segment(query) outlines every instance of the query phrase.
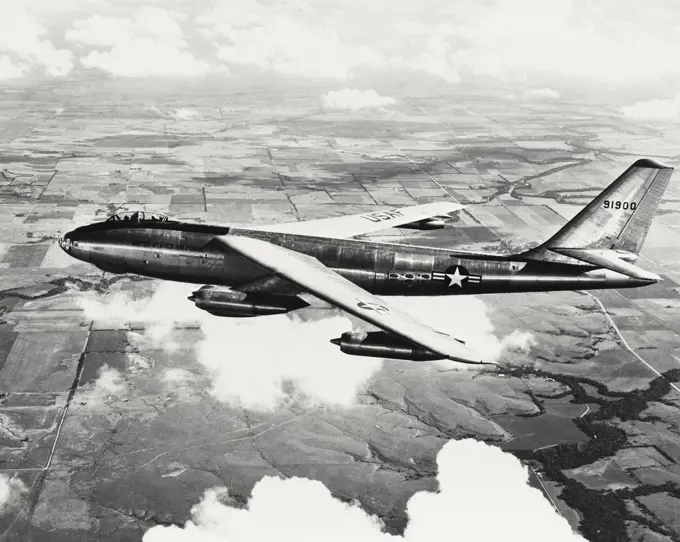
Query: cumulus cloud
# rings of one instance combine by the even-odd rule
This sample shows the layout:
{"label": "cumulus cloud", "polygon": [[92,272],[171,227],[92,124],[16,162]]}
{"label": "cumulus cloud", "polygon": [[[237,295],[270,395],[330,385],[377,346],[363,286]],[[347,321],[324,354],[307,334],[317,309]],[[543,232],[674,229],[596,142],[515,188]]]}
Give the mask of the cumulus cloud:
{"label": "cumulus cloud", "polygon": [[157,41],[151,38],[136,38],[128,42],[117,45],[110,50],[105,52],[95,51],[91,52],[81,60],[84,67],[89,68],[99,68],[114,75],[125,77],[167,76],[190,76],[201,75],[207,72],[209,66],[206,62],[196,59],[192,53],[183,50],[175,44]]}
{"label": "cumulus cloud", "polygon": [[556,100],[560,98],[560,94],[556,90],[549,88],[541,88],[537,89],[530,89],[524,92],[522,96],[528,100],[534,99],[535,100]]}
{"label": "cumulus cloud", "polygon": [[[453,3],[426,1],[403,10],[386,1],[378,0],[369,7],[365,3],[348,2],[323,15],[313,3],[304,2],[265,6],[254,0],[241,0],[237,2],[218,2],[219,8],[199,17],[199,23],[218,49],[218,57],[228,64],[245,64],[296,75],[347,78],[361,65],[376,68],[388,67],[426,72],[454,84],[467,77],[482,76],[508,81],[522,81],[549,76],[570,80],[578,79],[620,84],[663,76],[680,71],[673,63],[667,62],[667,51],[680,48],[680,36],[676,30],[680,19],[674,11],[661,8],[651,9],[645,4],[628,3],[624,10],[617,5],[573,0],[556,0],[548,5],[540,0],[488,1],[463,0]],[[353,24],[360,15],[364,24]]]}
{"label": "cumulus cloud", "polygon": [[[129,332],[130,341],[141,351],[161,348],[166,353],[175,352],[179,347],[174,338],[173,327],[179,324],[200,326],[203,337],[192,346],[192,354],[211,379],[210,394],[218,400],[252,409],[270,410],[289,400],[300,400],[314,403],[347,407],[355,403],[357,395],[382,365],[382,360],[343,354],[330,340],[355,327],[351,320],[334,310],[308,309],[285,315],[238,319],[216,317],[198,309],[185,299],[197,286],[163,281],[151,296],[135,300],[127,292],[117,292],[101,296],[93,292],[82,292],[79,301],[88,318],[124,326],[128,323],[144,324],[145,332]],[[478,297],[462,296],[443,298],[390,298],[392,302],[416,317],[438,329],[466,341],[467,345],[490,361],[513,362],[511,352],[526,352],[535,341],[529,332],[516,331],[505,337],[497,337],[487,305]],[[454,364],[468,370],[473,366]],[[166,373],[163,378],[172,378]]]}
{"label": "cumulus cloud", "polygon": [[501,352],[506,351],[518,351],[524,353],[528,353],[531,347],[536,345],[537,343],[533,333],[525,331],[515,330],[501,339]]}
{"label": "cumulus cloud", "polygon": [[414,52],[413,57],[423,56],[422,50],[430,41],[439,42],[437,62],[420,64],[419,69],[438,75],[458,72],[465,76],[487,76],[506,81],[527,81],[533,78],[543,79],[546,75],[564,80],[585,79],[604,83],[627,84],[680,73],[677,65],[667,61],[667,50],[677,50],[680,45],[680,35],[677,31],[680,15],[671,3],[655,5],[627,2],[624,7],[616,3],[594,2],[575,0],[555,0],[549,3],[538,0],[493,0],[486,2],[461,0],[444,5],[425,2],[406,19],[399,20],[395,26],[404,44]]}
{"label": "cumulus cloud", "polygon": [[137,323],[145,325],[145,331],[140,334],[131,333],[131,341],[137,341],[136,345],[145,348],[162,348],[170,352],[175,351],[178,346],[173,339],[172,329],[177,324],[199,323],[204,314],[185,299],[196,287],[170,282],[161,282],[152,295],[135,300],[131,292],[117,291],[104,295],[100,295],[92,291],[81,292],[78,301],[86,316],[94,320],[109,323],[123,327],[129,323]]}
{"label": "cumulus cloud", "polygon": [[95,389],[103,394],[113,395],[122,392],[124,389],[124,385],[121,374],[118,370],[110,368],[108,365],[104,365],[98,372],[98,378],[95,382]]}
{"label": "cumulus cloud", "polygon": [[362,90],[346,88],[341,90],[330,91],[321,97],[322,110],[356,110],[366,108],[379,108],[395,104],[396,100],[390,97],[383,97],[374,90]]}
{"label": "cumulus cloud", "polygon": [[508,540],[570,542],[585,542],[584,538],[574,533],[565,519],[559,515],[540,491],[529,486],[527,469],[513,456],[487,444],[470,439],[447,442],[437,455],[439,491],[416,493],[407,503],[408,524],[402,537],[384,533],[380,519],[367,513],[356,503],[348,504],[336,499],[321,482],[300,478],[282,479],[266,476],[256,484],[245,508],[230,505],[226,488],[216,488],[206,491],[201,501],[191,509],[192,518],[183,526],[154,526],[143,537],[144,542],[168,541],[177,542],[187,541],[196,542],[226,540],[231,542],[277,540],[304,542],[357,540],[363,542],[431,542],[457,540]]}
{"label": "cumulus cloud", "polygon": [[[349,79],[368,68],[386,68],[428,73],[452,84],[478,76],[531,83],[589,81],[617,85],[636,84],[680,73],[678,65],[667,61],[667,52],[680,48],[680,12],[661,1],[656,6],[627,0],[623,8],[619,4],[578,0],[555,0],[549,4],[538,0],[504,0],[443,2],[435,0],[407,4],[378,0],[369,3],[352,0],[334,4],[331,10],[323,3],[304,1],[270,3],[253,0],[215,0],[186,10],[190,17],[160,6],[179,6],[178,2],[158,2],[139,8],[131,1],[108,6],[109,12],[91,13],[93,5],[84,0],[70,0],[66,3],[29,0],[19,3],[6,2],[0,9],[0,42],[11,48],[0,48],[0,52],[31,51],[10,59],[32,66],[41,65],[50,73],[67,73],[71,68],[69,51],[55,48],[47,38],[43,26],[52,12],[62,11],[75,19],[65,34],[68,43],[96,49],[84,53],[86,67],[102,69],[122,76],[195,74],[227,67],[243,66],[295,76]],[[123,46],[145,37],[155,43],[153,47],[140,41],[140,54],[134,57],[132,48]],[[122,69],[125,64],[162,65],[163,69]],[[193,50],[184,40],[184,29],[192,39]],[[16,17],[15,13],[25,13],[30,8],[35,15]],[[213,46],[210,51],[200,46],[201,40]],[[172,69],[171,58],[177,58],[178,67]]]}
{"label": "cumulus cloud", "polygon": [[90,18],[74,21],[73,26],[66,33],[66,39],[84,44],[99,46],[110,46],[110,49],[103,51],[96,50],[89,53],[80,61],[85,68],[98,68],[117,76],[126,77],[167,76],[194,76],[206,73],[209,68],[209,63],[198,59],[188,50],[179,22],[186,17],[180,13],[153,6],[144,6],[135,11],[133,18],[123,18],[94,15]]}
{"label": "cumulus cloud", "polygon": [[105,363],[98,371],[98,377],[91,386],[80,389],[77,398],[80,403],[89,405],[91,407],[99,406],[103,404],[112,397],[121,397],[127,393],[127,387],[119,370],[110,367]]}
{"label": "cumulus cloud", "polygon": [[[20,3],[4,2],[0,4],[0,53],[4,53],[0,59],[0,77],[4,72],[6,77],[18,77],[28,72],[27,67],[35,68],[48,75],[55,76],[62,76],[68,74],[73,67],[71,51],[64,49],[59,49],[48,39],[44,37],[47,31],[34,14],[30,13]],[[17,58],[22,65],[15,64]]]}
{"label": "cumulus cloud", "polygon": [[81,19],[74,21],[72,27],[66,31],[65,38],[70,41],[97,46],[114,46],[138,37],[158,38],[165,41],[180,42],[183,38],[183,31],[177,22],[186,18],[183,14],[153,6],[143,6],[135,11],[132,18],[127,18],[103,16],[96,14],[86,19]]}
{"label": "cumulus cloud", "polygon": [[[158,2],[139,8],[131,1],[108,6],[108,12],[92,14],[93,4],[85,0],[61,2],[30,0],[4,3],[0,8],[0,53],[8,53],[13,61],[56,74],[69,72],[71,52],[56,48],[46,37],[45,25],[51,24],[52,14],[60,11],[75,19],[65,36],[69,43],[96,48],[84,54],[87,66],[134,77],[146,70],[119,69],[125,60],[153,67],[154,61],[135,58],[122,45],[144,37],[159,43],[155,49],[147,46],[143,53],[157,56],[165,69],[146,74],[199,74],[226,65],[232,67],[240,65],[297,76],[348,79],[369,67],[427,72],[452,84],[476,76],[531,83],[589,81],[617,85],[636,84],[680,73],[677,63],[667,62],[667,52],[680,49],[680,14],[671,4],[660,1],[654,5],[627,0],[622,8],[619,4],[581,0],[558,0],[548,3],[537,0],[504,0],[443,2],[435,0],[407,4],[378,0],[369,3],[352,0],[334,4],[331,10],[323,3],[306,1],[266,3],[255,0],[215,0],[186,10],[190,17],[160,6],[179,6],[178,2]],[[184,29],[193,39],[194,50],[184,42]],[[179,68],[170,71],[170,58],[178,58]],[[204,39],[215,48],[206,51],[198,44]]]}
{"label": "cumulus cloud", "polygon": [[[212,380],[210,392],[216,399],[248,408],[266,410],[274,408],[287,400],[296,399],[337,406],[349,406],[355,402],[357,394],[368,380],[381,366],[380,360],[346,356],[329,340],[352,328],[351,322],[344,317],[316,318],[304,320],[294,314],[245,319],[218,318],[198,309],[185,299],[197,286],[163,282],[150,297],[134,300],[127,292],[116,292],[102,296],[92,292],[82,292],[78,300],[87,317],[112,324],[141,323],[146,326],[143,334],[130,333],[130,340],[140,349],[161,349],[168,353],[179,348],[173,337],[173,327],[177,324],[199,324],[204,337],[194,345],[192,354]],[[166,373],[164,379],[175,377]]]}
{"label": "cumulus cloud", "polygon": [[352,328],[351,322],[343,316],[334,316],[313,321],[303,321],[293,316],[280,315],[256,319],[226,322],[219,318],[208,319],[201,325],[206,338],[197,347],[198,360],[207,368],[213,379],[212,394],[221,401],[240,404],[249,408],[272,409],[292,396],[286,385],[291,383],[295,389],[293,397],[306,399],[318,403],[347,407],[355,403],[357,394],[368,380],[381,366],[381,360],[347,356],[329,341]]}
{"label": "cumulus cloud", "polygon": [[179,120],[194,119],[192,118],[200,117],[200,113],[195,110],[187,108],[179,108],[170,113],[171,116]]}
{"label": "cumulus cloud", "polygon": [[346,79],[351,77],[353,68],[360,66],[383,66],[386,60],[380,49],[368,45],[348,43],[333,26],[322,20],[310,22],[283,12],[270,11],[257,2],[221,3],[219,9],[213,11],[212,16],[199,19],[204,23],[217,48],[217,57],[228,65],[249,65],[262,70],[271,70],[294,76]]}
{"label": "cumulus cloud", "polygon": [[[422,71],[438,77],[451,84],[459,83],[461,79],[459,67],[454,58],[454,50],[445,33],[440,33],[442,26],[439,31],[435,30],[421,47],[421,51],[414,54],[411,50],[406,56],[398,55],[390,58],[388,62],[391,67],[402,68],[418,71]],[[412,27],[414,23],[406,26],[406,28]],[[415,25],[425,27],[425,25]]]}
{"label": "cumulus cloud", "polygon": [[15,64],[9,56],[4,53],[0,58],[0,79],[11,79],[18,78],[24,75],[26,69],[25,65]]}
{"label": "cumulus cloud", "polygon": [[635,119],[646,120],[664,120],[677,118],[680,113],[680,93],[673,99],[659,99],[655,98],[650,100],[637,102],[629,106],[625,106],[621,108],[621,112],[627,117]]}
{"label": "cumulus cloud", "polygon": [[103,16],[96,14],[86,19],[82,19],[74,21],[72,27],[65,32],[65,38],[70,41],[97,46],[114,46],[121,42],[132,38],[134,31],[134,23],[131,19]]}
{"label": "cumulus cloud", "polygon": [[[533,334],[527,331],[515,330],[507,336],[499,337],[490,318],[490,307],[478,296],[443,296],[441,297],[399,297],[389,298],[391,302],[434,328],[449,334],[465,342],[466,346],[481,354],[484,360],[505,363],[514,362],[510,359],[512,351],[526,353],[535,342]],[[471,364],[464,368],[475,368]]]}
{"label": "cumulus cloud", "polygon": [[161,380],[166,383],[174,385],[182,385],[191,382],[195,379],[195,375],[184,369],[180,368],[173,368],[165,371],[162,376]]}
{"label": "cumulus cloud", "polygon": [[11,477],[3,473],[0,473],[0,515],[17,506],[20,503],[22,496],[28,493],[28,488],[17,475]]}

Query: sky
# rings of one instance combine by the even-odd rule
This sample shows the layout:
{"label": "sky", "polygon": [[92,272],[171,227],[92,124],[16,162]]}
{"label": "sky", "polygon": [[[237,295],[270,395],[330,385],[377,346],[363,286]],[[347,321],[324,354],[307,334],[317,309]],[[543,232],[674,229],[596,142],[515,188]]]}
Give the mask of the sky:
{"label": "sky", "polygon": [[558,93],[577,86],[602,90],[635,89],[641,99],[672,99],[680,90],[680,64],[669,60],[671,52],[680,50],[680,10],[674,1],[592,0],[426,0],[411,2],[342,0],[213,0],[205,3],[176,0],[27,0],[0,3],[0,78],[15,79],[33,76],[62,77],[88,73],[126,77],[176,76],[189,78],[217,74],[243,78],[257,73],[345,82],[392,72],[426,75],[446,85],[488,81],[554,88]]}

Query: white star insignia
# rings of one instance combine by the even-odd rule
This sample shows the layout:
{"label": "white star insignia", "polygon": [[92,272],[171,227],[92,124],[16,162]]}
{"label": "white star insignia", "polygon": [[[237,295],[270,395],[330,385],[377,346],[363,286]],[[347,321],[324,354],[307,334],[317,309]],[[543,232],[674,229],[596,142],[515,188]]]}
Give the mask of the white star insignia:
{"label": "white star insignia", "polygon": [[445,274],[450,279],[449,288],[455,284],[462,288],[462,283],[463,279],[467,278],[469,275],[460,274],[459,268],[457,266],[453,274]]}

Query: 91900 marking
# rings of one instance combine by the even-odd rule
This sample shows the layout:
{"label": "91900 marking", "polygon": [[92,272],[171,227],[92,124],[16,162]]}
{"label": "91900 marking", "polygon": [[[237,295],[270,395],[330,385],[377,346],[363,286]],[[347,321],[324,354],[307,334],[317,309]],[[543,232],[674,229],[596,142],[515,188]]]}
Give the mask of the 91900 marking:
{"label": "91900 marking", "polygon": [[604,208],[620,209],[629,210],[635,210],[638,204],[634,202],[629,202],[617,200],[605,200],[603,204]]}

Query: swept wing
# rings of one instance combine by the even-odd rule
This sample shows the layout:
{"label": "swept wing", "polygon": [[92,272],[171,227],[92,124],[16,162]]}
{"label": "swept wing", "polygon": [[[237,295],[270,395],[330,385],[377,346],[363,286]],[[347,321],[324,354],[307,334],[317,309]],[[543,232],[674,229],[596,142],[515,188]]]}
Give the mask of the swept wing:
{"label": "swept wing", "polygon": [[453,201],[443,201],[407,207],[393,208],[365,213],[297,222],[292,222],[276,225],[254,226],[248,226],[248,229],[331,238],[348,238],[410,223],[459,210],[465,206]]}
{"label": "swept wing", "polygon": [[229,234],[222,236],[216,236],[213,242],[241,255],[277,275],[297,285],[317,297],[339,307],[349,313],[384,330],[449,359],[467,363],[484,363],[479,356],[453,337],[438,331],[416,320],[409,315],[366,291],[325,266],[317,259],[264,241],[235,234]]}

